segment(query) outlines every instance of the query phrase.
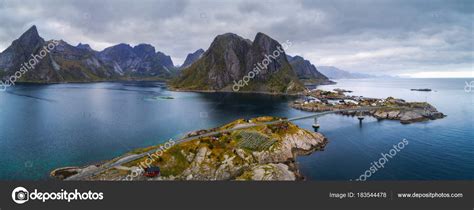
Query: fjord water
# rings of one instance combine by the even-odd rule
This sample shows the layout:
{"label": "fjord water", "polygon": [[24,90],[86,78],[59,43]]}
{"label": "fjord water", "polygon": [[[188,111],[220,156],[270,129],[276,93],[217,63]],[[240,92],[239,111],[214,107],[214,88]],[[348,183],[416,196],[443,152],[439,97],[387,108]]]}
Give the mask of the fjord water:
{"label": "fjord water", "polygon": [[[219,126],[239,118],[248,118],[266,115],[286,117],[304,116],[312,113],[292,109],[287,104],[296,97],[253,94],[169,92],[164,84],[151,82],[132,83],[111,83],[32,85],[19,85],[0,94],[0,180],[40,180],[47,179],[50,171],[55,168],[96,163],[122,154],[134,149],[165,142],[170,138],[178,138],[191,131]],[[471,79],[367,79],[363,80],[339,80],[338,84],[319,87],[323,89],[343,88],[353,90],[352,95],[363,95],[369,97],[384,97],[393,96],[412,101],[427,101],[449,116],[440,120],[404,125],[394,121],[378,121],[372,118],[366,118],[361,126],[355,118],[336,115],[327,115],[320,118],[321,131],[329,140],[325,150],[316,152],[311,155],[297,158],[301,172],[310,180],[344,180],[355,179],[370,167],[370,163],[379,159],[382,153],[388,153],[393,145],[407,138],[409,144],[367,180],[458,180],[474,178],[474,170],[473,93],[464,92],[465,82]],[[311,129],[312,119],[294,122],[303,128]],[[412,92],[409,88],[432,88],[434,92]]]}
{"label": "fjord water", "polygon": [[[364,119],[361,126],[354,118],[333,115],[322,118],[320,122],[322,126],[320,130],[330,141],[323,152],[317,152],[310,156],[298,158],[302,172],[311,180],[355,180],[371,167],[371,162],[378,161],[382,156],[381,152],[388,154],[393,147],[404,139],[408,141],[407,145],[394,156],[380,169],[379,169],[366,180],[472,180],[474,176],[474,90],[469,93],[464,90],[465,82],[473,79],[364,79],[362,80],[339,80],[337,85],[322,86],[321,89],[330,90],[334,88],[348,89],[355,91],[351,95],[382,98],[391,96],[409,101],[425,101],[433,105],[448,117],[437,120],[403,125],[396,121],[378,121],[372,118]],[[409,91],[413,88],[431,88],[432,92]],[[307,126],[304,122],[301,126]]]}

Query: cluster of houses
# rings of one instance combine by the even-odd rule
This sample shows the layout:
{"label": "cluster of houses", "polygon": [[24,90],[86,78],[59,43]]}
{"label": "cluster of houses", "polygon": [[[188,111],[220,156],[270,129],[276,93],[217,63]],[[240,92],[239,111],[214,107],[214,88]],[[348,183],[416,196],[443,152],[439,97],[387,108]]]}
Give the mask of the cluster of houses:
{"label": "cluster of houses", "polygon": [[348,104],[359,105],[359,103],[360,99],[323,99],[325,98],[319,99],[318,98],[311,96],[306,96],[303,100],[303,104],[317,103],[321,103],[334,105],[341,104]]}
{"label": "cluster of houses", "polygon": [[373,106],[384,106],[387,102],[394,103],[400,105],[407,103],[401,99],[389,98],[385,99],[371,98],[360,96],[346,96],[341,92],[350,92],[345,90],[343,91],[336,89],[333,91],[323,91],[319,90],[313,91],[301,100],[296,102],[297,103],[305,105],[314,104],[337,105],[350,105]]}

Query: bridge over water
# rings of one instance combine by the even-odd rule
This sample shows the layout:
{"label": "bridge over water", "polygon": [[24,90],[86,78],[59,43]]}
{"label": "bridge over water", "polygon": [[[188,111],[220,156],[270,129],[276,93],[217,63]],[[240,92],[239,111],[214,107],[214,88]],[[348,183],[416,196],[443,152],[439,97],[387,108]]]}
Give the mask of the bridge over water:
{"label": "bridge over water", "polygon": [[[380,108],[382,107],[361,107],[363,108],[334,110],[330,111],[318,112],[314,114],[286,119],[281,119],[273,121],[260,123],[252,123],[234,128],[206,133],[177,140],[176,139],[176,144],[191,141],[202,137],[206,137],[213,136],[218,134],[249,128],[257,126],[277,124],[285,121],[290,122],[307,119],[314,118],[329,114],[333,114],[343,112],[364,112]],[[99,174],[109,169],[116,167],[124,167],[120,165],[122,165],[150,155],[156,152],[161,149],[155,149],[150,151],[124,157],[114,162],[110,162],[106,163],[95,169],[66,178],[65,180],[81,180],[85,178]]]}

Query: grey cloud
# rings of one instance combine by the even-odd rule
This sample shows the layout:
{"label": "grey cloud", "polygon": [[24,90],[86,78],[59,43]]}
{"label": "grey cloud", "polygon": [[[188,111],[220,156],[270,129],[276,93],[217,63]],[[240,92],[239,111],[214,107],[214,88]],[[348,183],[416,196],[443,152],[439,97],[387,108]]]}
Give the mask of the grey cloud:
{"label": "grey cloud", "polygon": [[84,42],[99,50],[111,45],[124,42],[132,44],[149,43],[161,51],[171,55],[175,63],[181,63],[187,54],[199,48],[206,49],[216,35],[228,32],[235,33],[252,40],[257,32],[264,32],[280,41],[290,40],[295,44],[288,50],[291,55],[300,54],[317,65],[332,65],[352,70],[368,73],[382,73],[403,74],[408,72],[457,70],[472,69],[473,33],[472,19],[474,10],[472,1],[421,1],[415,0],[387,1],[329,1],[300,0],[228,1],[209,0],[203,1],[182,0],[132,1],[126,0],[110,1],[68,1],[50,0],[40,1],[26,0],[22,1],[0,0],[0,50],[4,49],[25,30],[33,24],[37,25],[42,36],[46,39],[63,39],[73,44]]}

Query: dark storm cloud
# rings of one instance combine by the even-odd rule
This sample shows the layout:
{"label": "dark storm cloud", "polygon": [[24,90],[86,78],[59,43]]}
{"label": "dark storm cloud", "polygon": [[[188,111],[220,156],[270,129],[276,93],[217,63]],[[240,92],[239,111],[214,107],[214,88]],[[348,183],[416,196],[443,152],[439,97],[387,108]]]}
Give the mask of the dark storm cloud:
{"label": "dark storm cloud", "polygon": [[176,63],[180,64],[188,53],[200,48],[207,48],[216,35],[228,32],[232,32],[252,40],[258,31],[266,33],[281,42],[288,40],[295,44],[288,50],[289,54],[300,54],[317,65],[332,65],[347,69],[368,73],[405,75],[423,72],[443,72],[450,71],[465,72],[472,71],[473,49],[473,1],[415,1],[411,0],[393,1],[321,1],[307,0],[289,1],[285,0],[271,1],[194,1],[190,0],[150,1],[53,1],[10,1],[0,0],[0,49],[4,49],[25,30],[33,24],[37,25],[42,36],[47,39],[63,39],[73,44],[84,41],[99,50],[121,42],[133,44],[144,43],[151,43],[159,50],[171,55]]}

